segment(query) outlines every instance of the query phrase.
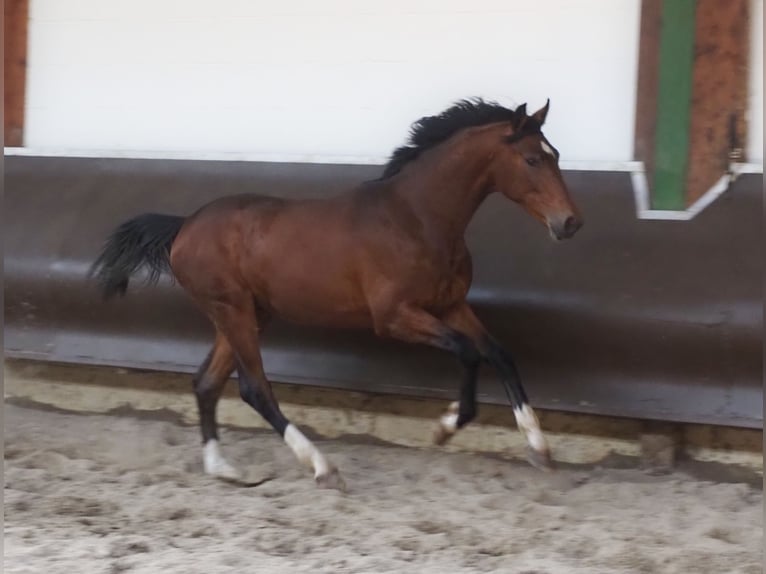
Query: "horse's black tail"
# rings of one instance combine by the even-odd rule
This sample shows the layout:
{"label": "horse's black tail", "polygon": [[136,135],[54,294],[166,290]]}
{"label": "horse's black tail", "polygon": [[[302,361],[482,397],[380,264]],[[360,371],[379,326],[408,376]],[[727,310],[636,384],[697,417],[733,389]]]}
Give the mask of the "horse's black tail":
{"label": "horse's black tail", "polygon": [[100,254],[91,267],[89,275],[96,278],[100,285],[104,299],[108,299],[117,294],[124,295],[128,286],[129,278],[141,268],[146,267],[149,273],[148,280],[149,284],[157,283],[162,272],[172,272],[169,259],[171,246],[185,220],[184,217],[159,214],[143,214],[125,222],[116,229],[107,240]]}

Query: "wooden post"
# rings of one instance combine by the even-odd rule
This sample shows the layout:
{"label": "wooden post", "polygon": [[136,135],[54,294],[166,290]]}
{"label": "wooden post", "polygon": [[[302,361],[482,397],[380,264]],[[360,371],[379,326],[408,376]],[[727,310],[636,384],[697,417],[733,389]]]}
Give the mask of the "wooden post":
{"label": "wooden post", "polygon": [[26,81],[27,35],[28,17],[28,0],[5,0],[4,9],[4,146],[23,146],[23,139]]}
{"label": "wooden post", "polygon": [[746,127],[745,116],[747,101],[747,62],[749,50],[749,0],[643,0],[642,7],[634,146],[636,159],[644,162],[653,209],[681,211],[687,208],[714,186],[727,173],[729,161],[742,161]]}

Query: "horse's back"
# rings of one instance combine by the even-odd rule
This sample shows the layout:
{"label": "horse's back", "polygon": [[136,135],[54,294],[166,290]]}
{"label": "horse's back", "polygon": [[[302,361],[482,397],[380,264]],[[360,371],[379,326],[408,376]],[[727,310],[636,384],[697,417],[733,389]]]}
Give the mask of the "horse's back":
{"label": "horse's back", "polygon": [[353,202],[348,194],[326,199],[289,200],[262,195],[249,194],[223,198],[210,203],[189,218],[174,243],[171,258],[173,269],[180,283],[190,291],[203,289],[208,296],[213,289],[246,289],[254,295],[259,304],[288,319],[303,323],[332,322],[341,325],[359,325],[368,322],[366,301],[359,282],[357,269],[359,240],[353,232]]}

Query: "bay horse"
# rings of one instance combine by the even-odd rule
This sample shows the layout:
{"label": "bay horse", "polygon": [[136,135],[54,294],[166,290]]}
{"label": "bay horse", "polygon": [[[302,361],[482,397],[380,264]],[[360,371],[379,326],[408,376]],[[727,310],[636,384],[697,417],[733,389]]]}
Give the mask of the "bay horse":
{"label": "bay horse", "polygon": [[297,323],[342,328],[372,329],[379,336],[436,347],[457,356],[464,370],[457,398],[439,420],[433,441],[442,445],[477,415],[476,390],[479,365],[484,360],[499,372],[520,430],[526,435],[530,463],[545,469],[551,465],[550,449],[525,392],[512,356],[487,332],[466,301],[472,278],[472,262],[463,236],[472,216],[490,193],[499,192],[520,205],[558,240],[572,237],[582,224],[581,214],[571,198],[558,166],[559,153],[541,132],[551,102],[528,116],[525,103],[513,109],[477,98],[460,101],[438,115],[423,117],[412,125],[407,144],[395,150],[379,178],[335,196],[319,199],[288,200],[264,195],[236,195],[213,200],[188,217],[146,213],[123,223],[110,235],[89,273],[99,281],[104,298],[126,293],[129,278],[141,268],[148,268],[147,281],[156,282],[162,272],[169,272],[216,327],[215,343],[193,379],[199,414],[205,473],[232,480],[240,475],[221,455],[215,410],[224,385],[236,369],[241,398],[270,423],[302,463],[312,468],[317,485],[343,489],[345,485],[336,467],[282,413],[265,374],[260,351],[260,337],[273,315]]}

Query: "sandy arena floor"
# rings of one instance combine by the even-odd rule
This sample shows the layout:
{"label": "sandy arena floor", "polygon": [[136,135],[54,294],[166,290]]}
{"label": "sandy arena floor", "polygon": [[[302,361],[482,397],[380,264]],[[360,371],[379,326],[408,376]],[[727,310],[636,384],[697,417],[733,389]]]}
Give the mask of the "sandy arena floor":
{"label": "sandy arena floor", "polygon": [[503,572],[519,574],[651,573],[674,574],[760,574],[762,550],[762,491],[745,484],[704,482],[682,474],[654,476],[637,469],[560,470],[550,475],[493,457],[334,441],[316,442],[340,468],[351,490],[346,494],[316,488],[308,471],[298,466],[279,438],[271,432],[222,431],[224,453],[254,478],[271,478],[258,486],[246,487],[219,482],[202,474],[197,430],[170,422],[129,417],[64,414],[5,405],[5,570],[6,574],[174,573],[428,573]]}

